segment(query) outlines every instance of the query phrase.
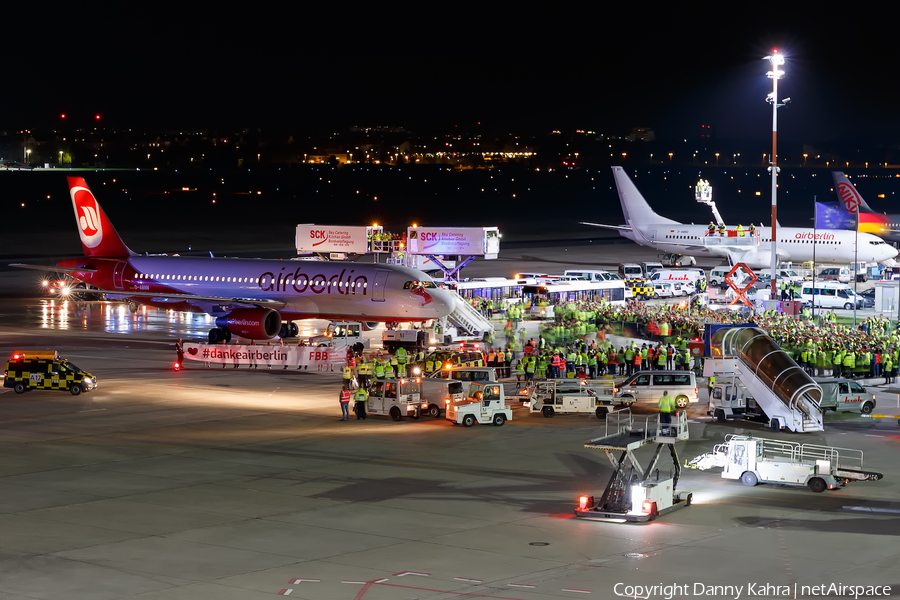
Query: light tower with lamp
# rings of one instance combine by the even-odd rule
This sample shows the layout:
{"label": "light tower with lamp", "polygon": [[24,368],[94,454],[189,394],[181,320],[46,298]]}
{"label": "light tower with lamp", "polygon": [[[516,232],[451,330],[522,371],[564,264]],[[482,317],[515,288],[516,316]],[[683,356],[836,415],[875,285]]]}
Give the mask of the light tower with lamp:
{"label": "light tower with lamp", "polygon": [[769,60],[772,66],[772,70],[767,72],[767,76],[773,80],[773,92],[765,99],[773,106],[772,121],[772,150],[769,170],[772,176],[771,243],[771,299],[776,300],[776,270],[778,261],[777,254],[777,174],[779,170],[777,166],[777,108],[784,106],[790,102],[790,98],[785,98],[781,104],[777,100],[778,81],[785,73],[779,67],[784,64],[784,56],[775,49],[772,55],[763,58]]}

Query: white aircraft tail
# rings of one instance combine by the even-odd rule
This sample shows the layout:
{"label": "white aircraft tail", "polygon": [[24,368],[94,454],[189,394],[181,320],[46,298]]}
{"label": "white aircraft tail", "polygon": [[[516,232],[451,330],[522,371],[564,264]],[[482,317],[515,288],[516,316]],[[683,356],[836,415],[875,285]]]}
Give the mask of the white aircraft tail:
{"label": "white aircraft tail", "polygon": [[679,224],[678,222],[664,217],[658,214],[653,210],[633,183],[622,167],[614,166],[612,168],[618,192],[622,210],[627,223],[634,229],[652,224]]}

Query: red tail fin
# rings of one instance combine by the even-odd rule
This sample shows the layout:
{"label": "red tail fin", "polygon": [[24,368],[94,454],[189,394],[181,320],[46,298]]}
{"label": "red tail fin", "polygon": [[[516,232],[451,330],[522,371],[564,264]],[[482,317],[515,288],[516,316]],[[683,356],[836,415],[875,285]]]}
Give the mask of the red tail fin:
{"label": "red tail fin", "polygon": [[103,258],[124,258],[135,254],[124,244],[82,177],[67,177],[71,197],[85,256]]}

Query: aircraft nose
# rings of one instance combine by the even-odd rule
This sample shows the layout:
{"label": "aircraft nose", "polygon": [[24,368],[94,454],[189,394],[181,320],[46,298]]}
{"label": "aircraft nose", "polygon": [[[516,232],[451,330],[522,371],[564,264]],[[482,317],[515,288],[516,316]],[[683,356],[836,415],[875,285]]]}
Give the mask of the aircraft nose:
{"label": "aircraft nose", "polygon": [[435,313],[435,318],[442,318],[449,315],[454,310],[455,304],[453,296],[448,291],[438,288],[433,290],[429,290],[433,298],[433,309]]}

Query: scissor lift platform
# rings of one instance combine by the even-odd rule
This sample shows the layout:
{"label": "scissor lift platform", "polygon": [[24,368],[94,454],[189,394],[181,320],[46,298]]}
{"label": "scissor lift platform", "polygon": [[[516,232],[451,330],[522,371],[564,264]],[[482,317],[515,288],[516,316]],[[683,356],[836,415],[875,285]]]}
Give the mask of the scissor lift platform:
{"label": "scissor lift platform", "polygon": [[[604,450],[615,469],[601,497],[597,500],[592,496],[581,496],[575,513],[578,518],[618,522],[646,522],[654,520],[660,515],[691,505],[692,496],[689,492],[675,493],[681,469],[675,447],[675,443],[689,439],[686,411],[678,411],[670,424],[661,423],[659,415],[646,418],[643,427],[635,427],[634,419],[628,407],[611,413],[607,417],[605,435],[585,442],[585,448]],[[672,459],[673,470],[667,478],[661,479],[657,465],[663,448],[668,448]],[[645,446],[656,446],[647,469],[642,468],[633,451]],[[618,457],[613,456],[615,452],[621,453]]]}

